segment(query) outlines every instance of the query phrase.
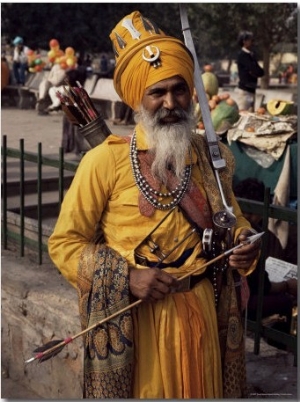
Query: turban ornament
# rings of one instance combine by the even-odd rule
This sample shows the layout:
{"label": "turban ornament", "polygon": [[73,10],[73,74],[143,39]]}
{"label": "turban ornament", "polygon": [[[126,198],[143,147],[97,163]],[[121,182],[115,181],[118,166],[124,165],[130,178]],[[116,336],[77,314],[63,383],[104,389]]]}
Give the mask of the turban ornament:
{"label": "turban ornament", "polygon": [[124,102],[130,106],[133,110],[137,110],[141,102],[145,89],[154,84],[162,80],[178,75],[184,78],[188,85],[192,95],[194,86],[194,64],[192,55],[181,40],[167,35],[148,19],[142,16],[139,11],[135,11],[122,19],[111,32],[110,37],[115,55],[116,63],[114,74],[114,85],[118,94]]}

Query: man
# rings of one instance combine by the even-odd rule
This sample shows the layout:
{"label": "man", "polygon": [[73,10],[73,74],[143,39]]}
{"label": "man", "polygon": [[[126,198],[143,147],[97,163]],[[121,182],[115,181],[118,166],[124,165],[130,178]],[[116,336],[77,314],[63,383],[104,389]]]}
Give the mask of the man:
{"label": "man", "polygon": [[[49,254],[62,273],[78,290],[82,327],[86,328],[117,311],[121,312],[116,318],[88,333],[84,340],[85,354],[84,397],[89,398],[220,398],[228,395],[239,397],[244,390],[243,337],[237,317],[237,301],[231,268],[245,274],[254,269],[259,249],[257,244],[242,246],[229,259],[230,268],[221,273],[226,263],[219,267],[202,267],[208,258],[203,253],[201,231],[206,228],[213,228],[212,215],[224,208],[207,155],[207,146],[203,137],[191,135],[194,126],[192,103],[194,63],[189,51],[180,40],[167,36],[137,11],[120,20],[110,35],[116,55],[114,82],[117,93],[135,112],[138,123],[131,137],[109,136],[104,143],[91,150],[84,156],[64,201],[54,232],[49,240]],[[251,233],[249,224],[243,217],[231,189],[233,159],[226,147],[222,145],[222,153],[229,165],[220,174],[228,201],[232,204],[237,223],[233,236],[235,242],[243,241]],[[199,275],[189,282],[179,278],[199,267]],[[225,292],[219,292],[218,268],[227,284]],[[136,300],[143,300],[137,307],[124,313],[124,308]],[[228,332],[233,335],[229,345]],[[219,307],[216,314],[215,302]]]}
{"label": "man", "polygon": [[257,86],[258,78],[264,76],[264,70],[260,66],[257,61],[255,54],[252,50],[253,44],[253,33],[246,31],[240,33],[238,40],[238,43],[241,49],[238,55],[237,62],[239,79],[238,86],[235,90],[237,93],[238,97],[237,101],[240,111],[247,111],[254,112],[255,99],[255,95]]}
{"label": "man", "polygon": [[25,84],[26,76],[28,68],[28,53],[29,49],[28,47],[24,45],[24,41],[22,37],[17,36],[13,41],[14,48],[13,57],[13,71],[15,80],[17,84],[23,85]]}

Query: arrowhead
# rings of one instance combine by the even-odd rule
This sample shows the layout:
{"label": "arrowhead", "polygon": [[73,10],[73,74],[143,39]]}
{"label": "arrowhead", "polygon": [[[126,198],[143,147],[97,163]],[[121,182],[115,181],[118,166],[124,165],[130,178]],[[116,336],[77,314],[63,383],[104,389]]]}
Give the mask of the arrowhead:
{"label": "arrowhead", "polygon": [[251,244],[253,243],[262,237],[265,233],[266,232],[260,232],[262,233],[258,233],[248,237],[245,243],[247,244]]}

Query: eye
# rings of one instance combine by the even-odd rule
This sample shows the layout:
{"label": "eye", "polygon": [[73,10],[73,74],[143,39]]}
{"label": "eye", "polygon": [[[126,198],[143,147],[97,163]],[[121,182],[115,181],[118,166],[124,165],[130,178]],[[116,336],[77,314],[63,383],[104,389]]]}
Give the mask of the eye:
{"label": "eye", "polygon": [[153,89],[154,90],[149,91],[148,95],[156,98],[163,96],[165,94],[165,90],[161,88],[157,88]]}
{"label": "eye", "polygon": [[186,84],[181,84],[177,86],[174,91],[176,95],[183,95],[187,93],[188,92],[188,88]]}

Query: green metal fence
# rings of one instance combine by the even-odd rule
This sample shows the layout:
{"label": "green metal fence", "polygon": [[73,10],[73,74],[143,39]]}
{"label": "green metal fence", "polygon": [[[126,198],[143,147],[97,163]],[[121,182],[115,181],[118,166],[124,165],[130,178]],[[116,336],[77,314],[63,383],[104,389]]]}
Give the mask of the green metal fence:
{"label": "green metal fence", "polygon": [[[6,136],[3,136],[2,155],[2,242],[4,249],[7,249],[9,240],[14,240],[19,246],[20,252],[20,256],[24,256],[25,247],[36,249],[38,253],[38,262],[42,265],[43,257],[43,253],[47,253],[47,242],[43,242],[42,231],[43,202],[42,197],[43,166],[50,166],[58,169],[58,175],[59,185],[57,198],[59,206],[63,200],[64,192],[64,177],[65,171],[75,172],[79,163],[65,161],[63,149],[60,147],[58,159],[53,159],[42,156],[42,144],[38,143],[38,150],[37,154],[25,152],[24,147],[24,140],[20,140],[20,150],[7,147]],[[260,347],[260,340],[262,336],[266,336],[271,339],[286,344],[289,350],[296,356],[294,361],[296,366],[297,346],[297,336],[286,334],[267,327],[262,324],[262,314],[264,281],[265,257],[268,246],[268,238],[267,231],[269,218],[273,218],[291,223],[297,225],[297,211],[293,209],[280,207],[270,204],[270,190],[266,188],[264,203],[238,198],[239,203],[243,212],[251,212],[262,216],[263,222],[262,230],[267,232],[263,239],[261,256],[258,265],[260,279],[258,293],[258,305],[256,321],[247,320],[247,329],[254,332],[255,339],[254,346],[254,353],[259,355]],[[26,160],[35,163],[37,168],[37,242],[25,236],[25,209],[24,205],[25,189],[25,169],[24,164]],[[7,206],[7,193],[8,179],[7,162],[8,158],[15,158],[19,160],[20,183],[20,206],[19,210],[20,218],[20,233],[13,232],[8,229],[7,216],[9,212]]]}
{"label": "green metal fence", "polygon": [[286,334],[269,327],[262,324],[262,314],[264,285],[264,275],[266,255],[266,251],[269,247],[268,226],[269,218],[272,218],[288,222],[291,224],[297,225],[297,211],[294,209],[277,206],[270,204],[270,189],[266,187],[264,199],[264,202],[251,201],[246,199],[238,198],[239,204],[243,212],[254,213],[262,216],[262,229],[265,233],[262,240],[262,247],[260,259],[257,268],[259,272],[258,301],[257,313],[255,321],[247,319],[247,329],[253,332],[255,337],[254,346],[254,353],[259,355],[260,347],[260,339],[263,336],[286,345],[288,349],[294,354],[294,365],[297,365],[297,336]]}
{"label": "green metal fence", "polygon": [[[64,153],[62,148],[59,149],[59,155],[58,159],[53,159],[42,156],[42,144],[38,143],[38,150],[37,154],[29,152],[25,152],[24,147],[24,140],[20,139],[20,149],[7,148],[7,138],[3,135],[2,148],[2,241],[4,249],[7,249],[8,241],[13,240],[19,244],[20,248],[20,256],[24,256],[25,250],[25,246],[37,250],[38,256],[38,263],[42,265],[43,256],[43,252],[47,252],[47,246],[42,240],[42,232],[43,202],[42,197],[43,167],[48,166],[57,168],[58,172],[58,195],[57,200],[59,207],[63,199],[64,193],[64,177],[65,171],[75,172],[78,164],[71,162],[64,161]],[[25,236],[25,195],[26,191],[25,186],[25,161],[31,162],[36,164],[36,184],[37,206],[37,241],[33,240]],[[19,160],[19,204],[20,226],[20,234],[8,229],[8,224],[7,220],[8,212],[7,202],[8,198],[8,172],[7,167],[8,158],[14,158]]]}

